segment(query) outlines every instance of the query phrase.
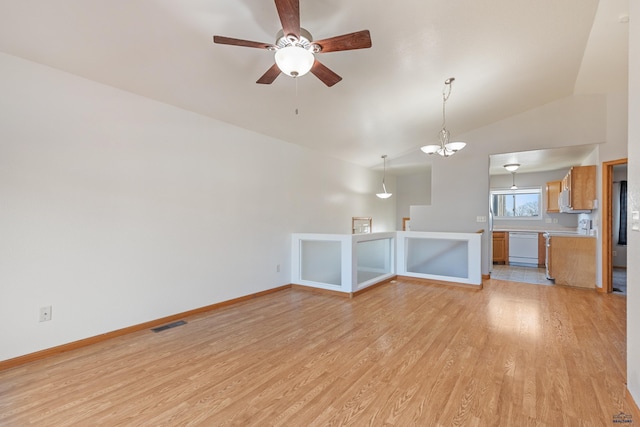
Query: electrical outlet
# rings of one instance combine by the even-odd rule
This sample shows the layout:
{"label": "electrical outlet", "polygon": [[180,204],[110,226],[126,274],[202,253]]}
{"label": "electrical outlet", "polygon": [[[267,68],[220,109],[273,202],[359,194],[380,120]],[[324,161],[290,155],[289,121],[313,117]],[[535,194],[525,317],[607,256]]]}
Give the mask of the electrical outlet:
{"label": "electrical outlet", "polygon": [[553,219],[551,218],[547,218],[546,217],[545,222],[549,224],[553,222]]}
{"label": "electrical outlet", "polygon": [[52,306],[46,306],[40,308],[40,313],[39,320],[40,322],[49,321],[52,319]]}
{"label": "electrical outlet", "polygon": [[557,224],[558,223],[558,219],[556,218],[554,218],[553,221],[554,224]]}
{"label": "electrical outlet", "polygon": [[617,256],[617,251],[612,251],[612,256],[615,256],[613,257]]}
{"label": "electrical outlet", "polygon": [[280,272],[280,264],[277,264],[276,268],[276,272]]}

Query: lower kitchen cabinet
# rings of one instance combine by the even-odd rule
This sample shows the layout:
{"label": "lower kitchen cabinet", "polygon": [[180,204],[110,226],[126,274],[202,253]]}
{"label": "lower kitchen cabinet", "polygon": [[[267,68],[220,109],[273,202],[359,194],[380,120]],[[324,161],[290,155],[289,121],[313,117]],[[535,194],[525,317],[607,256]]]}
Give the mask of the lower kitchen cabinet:
{"label": "lower kitchen cabinet", "polygon": [[544,233],[538,233],[538,267],[542,268],[545,267],[546,257],[546,240],[544,236]]}
{"label": "lower kitchen cabinet", "polygon": [[555,279],[555,284],[576,287],[592,289],[596,287],[596,239],[592,237],[551,236],[550,241],[548,266],[549,270],[549,275]]}
{"label": "lower kitchen cabinet", "polygon": [[509,244],[508,232],[500,231],[496,231],[492,233],[493,263],[498,264],[508,264],[509,254],[508,248]]}

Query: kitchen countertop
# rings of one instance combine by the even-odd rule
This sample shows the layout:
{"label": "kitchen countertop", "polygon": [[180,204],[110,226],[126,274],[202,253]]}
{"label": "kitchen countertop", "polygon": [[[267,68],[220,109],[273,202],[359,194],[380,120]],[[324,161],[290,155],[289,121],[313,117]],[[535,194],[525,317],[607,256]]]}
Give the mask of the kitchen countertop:
{"label": "kitchen countertop", "polygon": [[549,232],[548,234],[552,237],[568,237],[589,238],[596,238],[596,236],[595,235],[583,234],[573,233],[553,232]]}
{"label": "kitchen countertop", "polygon": [[517,228],[511,227],[494,227],[492,231],[507,232],[533,232],[537,233],[552,232],[556,232],[573,233],[577,234],[577,230],[574,228],[536,228],[530,227],[532,228],[522,227]]}
{"label": "kitchen countertop", "polygon": [[594,238],[597,236],[594,234],[580,234],[576,229],[570,228],[551,228],[543,229],[525,228],[527,227],[519,228],[515,228],[497,227],[492,230],[495,232],[520,232],[543,233],[547,233],[551,236],[558,237],[564,236],[569,237],[590,237]]}

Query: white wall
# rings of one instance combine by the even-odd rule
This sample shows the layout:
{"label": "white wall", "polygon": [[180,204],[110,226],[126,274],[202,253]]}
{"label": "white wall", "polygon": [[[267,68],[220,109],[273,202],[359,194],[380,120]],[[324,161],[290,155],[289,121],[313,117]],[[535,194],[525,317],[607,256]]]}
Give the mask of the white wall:
{"label": "white wall", "polygon": [[[320,155],[312,151],[14,57],[0,54],[0,231],[0,361],[110,331],[290,283],[290,233],[295,232],[350,233],[352,216],[373,216],[373,231],[390,231],[395,229],[395,203],[375,198],[383,174]],[[38,323],[39,307],[53,305],[53,321]],[[389,191],[395,191],[395,180],[389,176]]]}
{"label": "white wall", "polygon": [[[628,157],[629,161],[628,176],[629,216],[632,211],[640,211],[640,120],[637,120],[640,116],[640,2],[630,1],[629,6],[630,17],[629,24],[629,95],[628,122],[629,126]],[[640,405],[640,286],[628,286],[627,311],[627,386],[636,403]],[[640,257],[640,231],[629,231],[628,238],[628,258],[635,261],[628,264],[627,281],[636,285],[640,282],[640,265],[637,261]],[[628,223],[631,224],[631,216]]]}
{"label": "white wall", "polygon": [[410,217],[410,207],[413,205],[431,205],[431,170],[428,170],[410,174],[400,175],[396,177],[396,203],[396,230],[402,230],[402,219],[406,217]]}

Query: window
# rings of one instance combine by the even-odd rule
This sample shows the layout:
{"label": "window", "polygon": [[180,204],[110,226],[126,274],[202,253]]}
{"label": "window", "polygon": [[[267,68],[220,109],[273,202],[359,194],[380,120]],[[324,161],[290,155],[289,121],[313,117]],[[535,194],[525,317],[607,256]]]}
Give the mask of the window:
{"label": "window", "polygon": [[540,207],[541,207],[541,188],[534,188],[532,189],[502,190],[491,191],[491,205],[494,218],[499,219],[541,219]]}

